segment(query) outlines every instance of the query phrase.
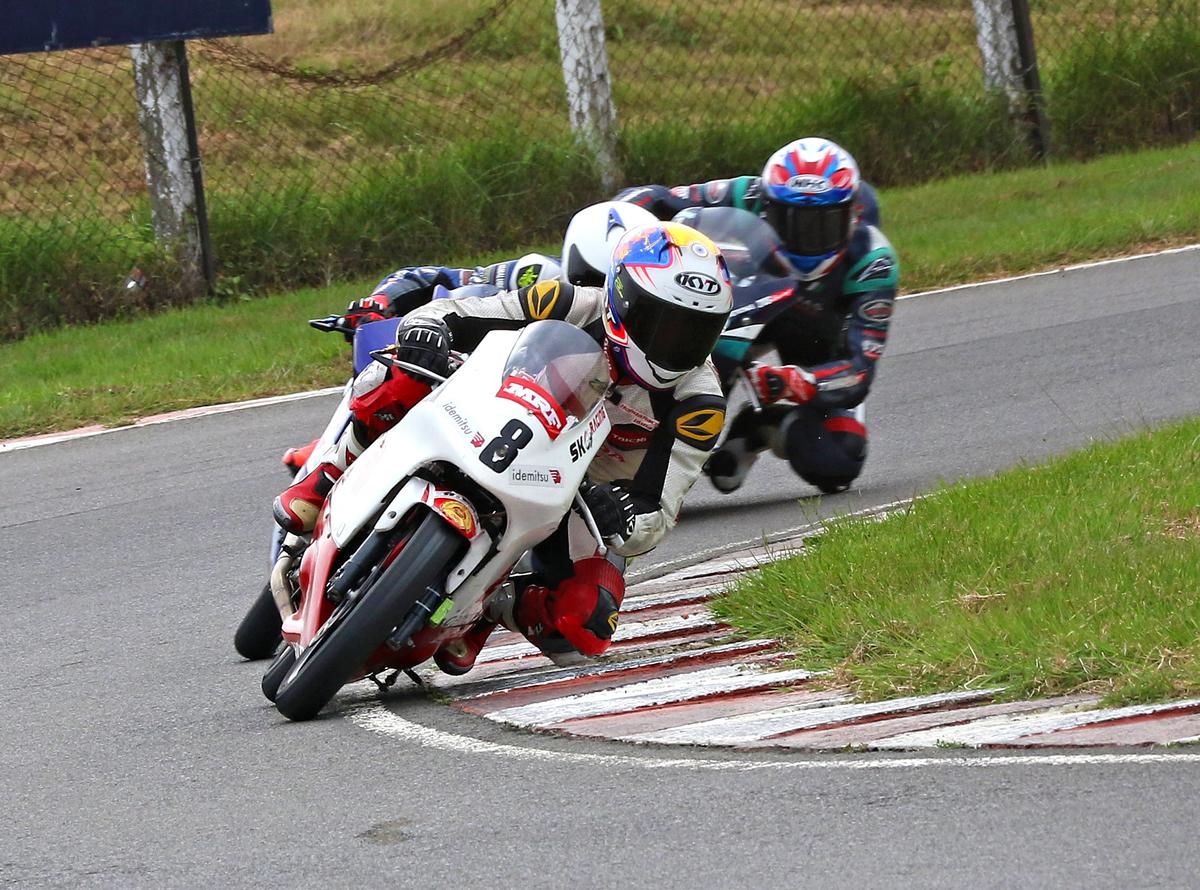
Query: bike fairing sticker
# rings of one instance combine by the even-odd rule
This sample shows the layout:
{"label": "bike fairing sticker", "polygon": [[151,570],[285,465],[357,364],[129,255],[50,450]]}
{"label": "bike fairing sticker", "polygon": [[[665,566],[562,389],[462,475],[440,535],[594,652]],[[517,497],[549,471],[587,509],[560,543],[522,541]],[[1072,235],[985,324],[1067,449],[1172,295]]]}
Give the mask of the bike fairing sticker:
{"label": "bike fairing sticker", "polygon": [[514,484],[554,487],[562,484],[562,473],[559,468],[543,466],[512,466],[509,472],[509,480]]}
{"label": "bike fairing sticker", "polygon": [[572,464],[585,457],[591,452],[595,441],[595,433],[600,428],[607,418],[605,407],[601,405],[599,409],[592,417],[583,433],[574,441],[570,443],[569,450]]}
{"label": "bike fairing sticker", "polygon": [[565,413],[562,408],[552,396],[530,379],[511,376],[506,378],[496,396],[507,399],[525,407],[541,424],[551,439],[555,441],[565,428]]}

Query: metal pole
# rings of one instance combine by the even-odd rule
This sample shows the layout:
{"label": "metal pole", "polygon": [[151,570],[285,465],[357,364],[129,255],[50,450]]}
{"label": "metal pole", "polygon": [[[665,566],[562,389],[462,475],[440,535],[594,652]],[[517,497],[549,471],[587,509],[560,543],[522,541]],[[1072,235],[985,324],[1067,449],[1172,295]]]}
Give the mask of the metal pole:
{"label": "metal pole", "polygon": [[1028,0],[1011,0],[1021,67],[1021,74],[1026,103],[1024,116],[1033,153],[1037,159],[1043,160],[1050,154],[1050,144],[1048,123],[1045,112],[1044,99],[1037,62],[1030,11]]}

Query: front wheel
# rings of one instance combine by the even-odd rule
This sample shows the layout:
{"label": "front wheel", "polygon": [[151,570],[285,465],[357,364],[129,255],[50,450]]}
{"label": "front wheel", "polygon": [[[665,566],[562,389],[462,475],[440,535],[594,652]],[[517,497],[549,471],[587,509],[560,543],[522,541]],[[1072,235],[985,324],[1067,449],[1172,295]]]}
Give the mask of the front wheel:
{"label": "front wheel", "polygon": [[290,646],[286,646],[275,658],[264,674],[261,683],[261,688],[264,695],[270,702],[275,702],[279,686],[295,663],[296,659],[295,650]]}
{"label": "front wheel", "polygon": [[462,546],[463,538],[437,515],[430,513],[421,518],[417,527],[393,561],[371,584],[352,600],[343,601],[308,647],[301,653],[276,690],[275,704],[280,713],[292,720],[305,720],[313,718],[347,681],[361,672],[372,654],[412,609],[427,587],[441,583],[451,562]]}
{"label": "front wheel", "polygon": [[281,629],[282,619],[268,582],[260,592],[241,621],[235,633],[234,644],[236,651],[244,658],[252,661],[268,658],[275,654],[281,641]]}

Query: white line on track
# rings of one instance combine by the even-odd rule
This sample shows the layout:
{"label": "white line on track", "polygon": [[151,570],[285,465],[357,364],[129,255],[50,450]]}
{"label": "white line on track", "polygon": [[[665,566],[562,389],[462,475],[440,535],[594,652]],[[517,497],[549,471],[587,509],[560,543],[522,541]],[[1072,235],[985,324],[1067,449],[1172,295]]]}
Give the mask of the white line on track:
{"label": "white line on track", "polygon": [[0,454],[8,452],[152,426],[183,420],[204,417],[260,407],[265,407],[329,395],[342,392],[344,386],[263,398],[245,401],[198,407],[142,418],[129,425],[99,429],[87,428],[55,434],[49,434],[9,440],[0,440]]}
{"label": "white line on track", "polygon": [[956,291],[1038,278],[1111,265],[1200,250],[1200,243],[1146,253],[1138,254],[1082,263],[1014,276],[973,282],[925,291],[901,295],[897,300],[905,300],[934,295],[951,293]]}
{"label": "white line on track", "polygon": [[506,744],[457,735],[409,721],[380,705],[372,704],[349,710],[347,714],[350,720],[363,729],[405,742],[451,753],[506,757],[516,760],[564,765],[599,766],[630,766],[648,769],[681,769],[744,772],[767,770],[845,770],[854,771],[946,767],[973,768],[1027,766],[1103,766],[1159,764],[1200,765],[1200,754],[1180,753],[993,755],[900,758],[879,756],[853,759],[834,759],[833,755],[801,760],[724,760],[681,758],[662,758],[556,750]]}
{"label": "white line on track", "polygon": [[[258,407],[262,407],[341,392],[341,386],[326,389],[210,406],[203,406],[165,415],[146,418],[127,426],[99,429],[87,428],[55,434],[0,441],[0,453],[53,444],[146,426]],[[1019,281],[1108,265],[1200,250],[1200,243],[1142,254],[1112,258],[1015,276],[969,283],[898,296],[898,300],[906,300],[992,285]]]}

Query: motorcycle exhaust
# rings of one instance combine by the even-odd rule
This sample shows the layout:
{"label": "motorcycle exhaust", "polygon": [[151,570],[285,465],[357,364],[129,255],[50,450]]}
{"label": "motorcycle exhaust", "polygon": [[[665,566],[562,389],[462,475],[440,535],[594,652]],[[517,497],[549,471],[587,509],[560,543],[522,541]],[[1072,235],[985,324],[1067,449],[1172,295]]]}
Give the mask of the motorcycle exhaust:
{"label": "motorcycle exhaust", "polygon": [[290,618],[294,611],[288,576],[297,556],[304,551],[306,545],[304,539],[292,534],[286,534],[281,545],[278,557],[271,572],[270,583],[273,598],[283,620]]}

